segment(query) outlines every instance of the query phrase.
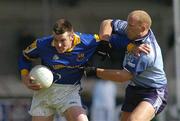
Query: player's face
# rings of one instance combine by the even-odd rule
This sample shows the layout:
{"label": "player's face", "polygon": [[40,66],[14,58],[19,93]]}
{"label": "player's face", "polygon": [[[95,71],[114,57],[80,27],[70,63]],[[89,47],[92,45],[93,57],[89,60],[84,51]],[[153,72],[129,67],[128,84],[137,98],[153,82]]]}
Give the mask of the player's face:
{"label": "player's face", "polygon": [[130,40],[134,40],[139,38],[140,36],[141,28],[139,24],[137,23],[136,19],[132,17],[128,17],[127,23],[128,21],[127,30],[127,35]]}
{"label": "player's face", "polygon": [[55,47],[58,52],[59,53],[63,53],[67,51],[68,49],[72,48],[73,34],[68,32],[63,33],[65,34],[55,35],[54,38],[54,43]]}

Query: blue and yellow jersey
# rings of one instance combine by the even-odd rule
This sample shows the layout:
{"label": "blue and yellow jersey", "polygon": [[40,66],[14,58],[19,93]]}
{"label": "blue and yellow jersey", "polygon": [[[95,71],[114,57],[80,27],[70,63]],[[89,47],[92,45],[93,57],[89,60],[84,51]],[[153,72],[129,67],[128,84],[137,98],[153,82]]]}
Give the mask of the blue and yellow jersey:
{"label": "blue and yellow jersey", "polygon": [[95,34],[88,34],[80,33],[76,32],[74,35],[74,41],[73,41],[75,46],[71,49],[64,53],[58,53],[55,48],[53,44],[53,35],[49,36],[38,39],[35,41],[24,50],[22,55],[19,61],[19,67],[21,71],[21,74],[25,74],[31,69],[32,61],[38,58],[40,58],[42,64],[50,68],[54,75],[54,81],[55,83],[64,84],[79,84],[82,76],[83,74],[83,70],[79,69],[78,67],[85,65],[87,62],[91,57],[95,51],[98,44],[99,38],[99,36]]}

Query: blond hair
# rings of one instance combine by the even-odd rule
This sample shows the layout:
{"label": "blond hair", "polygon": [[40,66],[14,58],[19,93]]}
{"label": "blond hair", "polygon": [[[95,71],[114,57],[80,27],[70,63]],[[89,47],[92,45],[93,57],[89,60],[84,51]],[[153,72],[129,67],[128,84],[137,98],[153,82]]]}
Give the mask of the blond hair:
{"label": "blond hair", "polygon": [[144,25],[143,24],[147,27],[148,30],[151,26],[152,24],[152,21],[150,15],[146,12],[142,10],[135,10],[131,12],[128,16],[129,17],[135,17],[137,21],[140,25]]}

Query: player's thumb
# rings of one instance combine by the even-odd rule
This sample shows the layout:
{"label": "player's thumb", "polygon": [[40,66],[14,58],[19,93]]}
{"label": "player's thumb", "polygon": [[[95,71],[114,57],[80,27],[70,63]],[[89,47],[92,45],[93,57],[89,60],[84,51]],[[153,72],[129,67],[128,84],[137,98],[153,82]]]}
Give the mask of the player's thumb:
{"label": "player's thumb", "polygon": [[35,78],[31,76],[30,77],[30,81],[31,83],[35,83]]}

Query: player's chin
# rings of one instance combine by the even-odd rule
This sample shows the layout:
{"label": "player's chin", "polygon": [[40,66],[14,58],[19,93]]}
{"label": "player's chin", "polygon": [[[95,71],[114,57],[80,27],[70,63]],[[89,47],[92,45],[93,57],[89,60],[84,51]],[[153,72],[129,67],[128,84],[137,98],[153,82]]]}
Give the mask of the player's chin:
{"label": "player's chin", "polygon": [[58,51],[57,49],[58,53],[64,53],[66,51],[63,49],[58,49]]}

